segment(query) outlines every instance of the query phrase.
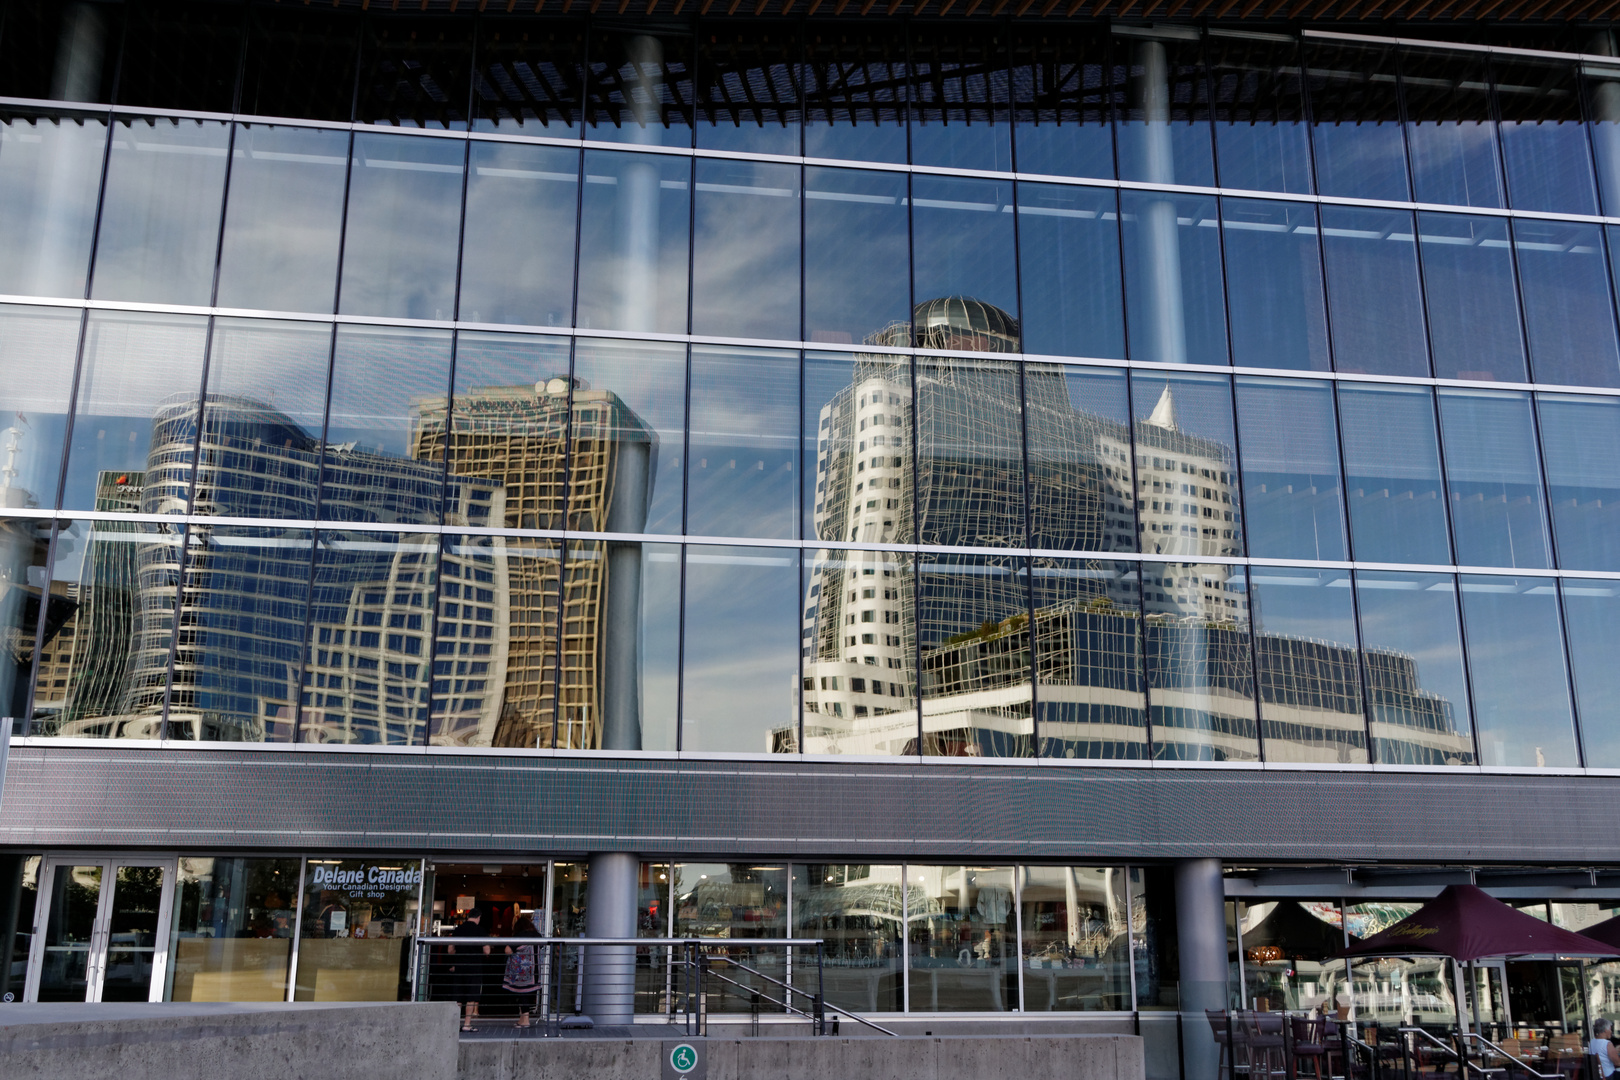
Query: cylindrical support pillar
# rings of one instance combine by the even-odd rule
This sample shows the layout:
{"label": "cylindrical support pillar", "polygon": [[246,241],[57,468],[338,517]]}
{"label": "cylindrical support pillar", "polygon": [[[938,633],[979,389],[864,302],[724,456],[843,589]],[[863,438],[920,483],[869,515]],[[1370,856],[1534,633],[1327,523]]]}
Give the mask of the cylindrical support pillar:
{"label": "cylindrical support pillar", "polygon": [[[640,863],[637,855],[626,853],[597,853],[589,857],[587,886],[588,890],[586,928],[588,937],[632,938],[636,936],[636,918]],[[597,1027],[633,1024],[636,952],[635,946],[592,946],[585,949],[583,1008]]]}
{"label": "cylindrical support pillar", "polygon": [[1219,1049],[1204,1018],[1204,1009],[1226,1009],[1228,965],[1224,885],[1221,862],[1217,859],[1194,859],[1177,863],[1174,874],[1179,965],[1180,1005],[1183,1015],[1183,1050],[1187,1080],[1215,1080],[1219,1069]]}
{"label": "cylindrical support pillar", "polygon": [[[1143,328],[1145,355],[1160,362],[1186,363],[1186,338],[1176,202],[1171,195],[1142,204],[1140,225],[1143,241],[1145,303],[1149,323]],[[1132,93],[1143,120],[1143,135],[1140,145],[1139,176],[1148,182],[1170,184],[1176,181],[1170,110],[1169,62],[1163,42],[1148,40],[1136,45]]]}

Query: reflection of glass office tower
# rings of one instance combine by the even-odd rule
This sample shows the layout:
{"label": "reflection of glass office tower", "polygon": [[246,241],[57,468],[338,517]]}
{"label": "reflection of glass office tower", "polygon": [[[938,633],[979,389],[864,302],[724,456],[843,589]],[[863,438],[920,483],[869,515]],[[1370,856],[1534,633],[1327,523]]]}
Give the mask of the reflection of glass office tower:
{"label": "reflection of glass office tower", "polygon": [[[138,533],[130,525],[116,520],[96,520],[90,523],[83,552],[84,570],[78,581],[52,581],[74,605],[73,614],[50,639],[50,650],[41,654],[41,674],[36,677],[35,710],[37,723],[65,725],[79,734],[101,734],[94,721],[119,712],[135,610],[134,584],[138,566]],[[95,509],[100,512],[139,513],[145,482],[144,472],[103,472],[97,478]],[[53,660],[48,683],[43,672],[47,655]],[[64,537],[58,539],[58,550],[71,541]]]}
{"label": "reflection of glass office tower", "polygon": [[[462,639],[435,655],[435,676],[450,694],[480,693],[490,705],[475,724],[465,702],[434,722],[437,740],[460,745],[552,746],[578,748],[601,748],[613,589],[634,593],[639,588],[610,545],[576,545],[565,562],[559,550],[527,548],[497,539],[470,556],[460,580],[451,573],[448,553],[439,617],[447,626],[470,609],[482,614],[493,599],[495,618],[505,623],[506,653],[494,667],[483,668]],[[614,392],[575,385],[560,376],[528,386],[476,387],[457,395],[454,419],[447,427],[444,398],[419,401],[413,422],[411,455],[426,462],[446,458],[451,475],[496,486],[500,502],[487,514],[469,518],[470,524],[524,528],[563,528],[584,531],[629,531],[615,528],[615,501],[644,502],[646,489],[628,478],[637,466],[656,461],[656,437]],[[465,690],[467,679],[477,676],[479,691]],[[555,622],[558,595],[562,597],[561,628]]]}
{"label": "reflection of glass office tower", "polygon": [[[311,738],[366,742],[418,741],[427,724],[426,690],[420,669],[430,649],[432,592],[436,582],[437,538],[397,544],[358,530],[321,533],[313,578],[310,568],[311,535],[305,530],[196,525],[186,533],[183,553],[178,537],[96,524],[83,593],[90,633],[69,687],[61,733],[153,738],[167,726],[168,737],[234,741],[291,738],[300,713]],[[195,402],[181,402],[158,411],[146,473],[103,479],[99,508],[150,513],[183,511],[187,494],[186,450],[198,440],[195,510],[217,517],[250,517],[269,501],[281,516],[295,520],[323,516],[384,523],[437,520],[442,496],[449,521],[464,520],[470,506],[490,500],[490,485],[444,480],[438,466],[340,446],[326,448],[283,413],[243,398],[210,397],[199,437]],[[106,656],[127,657],[121,673],[104,666]],[[310,652],[306,671],[306,639],[326,646]]]}

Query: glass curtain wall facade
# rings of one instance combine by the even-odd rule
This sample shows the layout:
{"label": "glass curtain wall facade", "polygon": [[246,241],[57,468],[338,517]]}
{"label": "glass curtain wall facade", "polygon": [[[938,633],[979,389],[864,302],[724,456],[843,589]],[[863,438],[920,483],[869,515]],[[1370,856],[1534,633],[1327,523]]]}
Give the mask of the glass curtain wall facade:
{"label": "glass curtain wall facade", "polygon": [[[75,737],[828,755],[1609,768],[1619,719],[1604,653],[1620,620],[1613,461],[1620,448],[1620,361],[1613,299],[1620,221],[1619,65],[1300,35],[1274,42],[1106,25],[1007,31],[970,48],[948,25],[812,33],[793,21],[688,39],[561,19],[431,18],[400,40],[396,22],[211,5],[207,35],[165,37],[187,55],[239,50],[210,80],[166,80],[167,59],[135,43],[184,7],[151,3],[104,10],[103,77],[63,89],[10,67],[12,103],[0,124],[5,441],[8,698],[18,734]],[[349,50],[344,80],[276,91],[272,76]],[[26,48],[27,4],[11,6],[0,53]],[[87,81],[93,54],[58,63]]]}
{"label": "glass curtain wall facade", "polygon": [[[13,0],[0,5],[0,706],[23,746],[188,743],[666,757],[1110,766],[1568,772],[1620,769],[1620,321],[1620,46],[1606,29],[1513,37],[1473,25],[1466,46],[1288,26],[1136,25],[1123,20],[785,17],[650,19],[141,0],[63,5]],[[1176,1006],[1175,890],[1168,865],[1097,850],[948,867],[894,852],[875,865],[661,862],[670,891],[642,929],[837,936],[850,950],[830,968],[847,1008],[881,1011],[1134,1010]],[[255,889],[267,936],[241,986],[319,997],[348,977],[332,925],[285,919],[296,856],[187,856],[170,867],[175,925],[198,937],[209,890]],[[227,987],[219,947],[176,940],[174,985]],[[1233,942],[1271,915],[1233,912]]]}

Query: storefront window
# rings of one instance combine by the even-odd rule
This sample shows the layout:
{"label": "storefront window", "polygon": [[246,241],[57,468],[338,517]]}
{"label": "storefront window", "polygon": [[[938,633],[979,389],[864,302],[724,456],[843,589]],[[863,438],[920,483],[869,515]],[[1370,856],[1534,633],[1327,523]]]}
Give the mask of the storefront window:
{"label": "storefront window", "polygon": [[1021,867],[1020,907],[1022,938],[1024,1008],[1029,1011],[1128,1011],[1130,991],[1128,911],[1124,868],[1060,867]]}
{"label": "storefront window", "polygon": [[299,870],[298,859],[180,858],[171,935],[168,1001],[285,1001],[294,934]]}
{"label": "storefront window", "polygon": [[295,1001],[338,1001],[405,1000],[410,958],[409,939],[414,935],[424,870],[419,860],[375,859],[310,859],[306,868]]}
{"label": "storefront window", "polygon": [[[796,864],[793,868],[793,926],[795,938],[823,938],[821,979],[828,1006],[864,1014],[902,1011],[901,928],[905,913],[902,879],[903,869],[900,865]],[[807,992],[815,993],[817,974],[813,950],[795,949],[795,984]]]}
{"label": "storefront window", "polygon": [[[1448,957],[1390,957],[1354,960],[1350,972],[1357,1020],[1391,1031],[1400,1026],[1414,1025],[1437,1026],[1456,1022],[1454,983]],[[1422,905],[1416,902],[1375,902],[1344,906],[1343,917],[1350,939],[1366,938],[1384,930],[1417,911]]]}
{"label": "storefront window", "polygon": [[1244,1007],[1298,1010],[1321,1008],[1331,1013],[1340,1005],[1349,1005],[1350,995],[1345,980],[1345,961],[1336,957],[1346,944],[1338,901],[1284,900],[1239,903],[1238,912],[1244,976]]}

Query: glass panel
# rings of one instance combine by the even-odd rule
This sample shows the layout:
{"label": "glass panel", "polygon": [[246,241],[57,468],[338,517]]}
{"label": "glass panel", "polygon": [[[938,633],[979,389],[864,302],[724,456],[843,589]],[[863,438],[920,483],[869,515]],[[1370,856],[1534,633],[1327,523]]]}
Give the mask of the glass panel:
{"label": "glass panel", "polygon": [[[903,1010],[902,927],[905,914],[901,866],[798,864],[792,865],[793,937],[823,938],[823,968],[820,974],[828,1009],[845,1009],[865,1015]],[[795,954],[795,985],[811,994],[816,993],[816,965],[801,951]]]}
{"label": "glass panel", "polygon": [[[10,644],[9,655],[0,662],[0,705],[11,719],[29,716],[30,675],[35,670],[35,644],[40,627],[40,598],[45,598],[46,612],[44,644],[49,651],[39,650],[40,707],[59,706],[66,689],[51,689],[58,677],[63,688],[71,668],[72,645],[63,639],[75,637],[77,627],[69,626],[78,608],[63,588],[47,584],[52,524],[44,519],[0,519],[0,632]],[[8,729],[19,735],[27,733],[27,724],[7,719]]]}
{"label": "glass panel", "polygon": [[704,148],[762,154],[798,155],[800,148],[800,91],[797,80],[802,43],[794,29],[777,24],[761,30],[707,23],[698,42],[697,145]]}
{"label": "glass panel", "polygon": [[[555,745],[567,749],[609,749],[676,750],[679,689],[681,567],[678,545],[594,542],[570,544],[563,595],[562,704]],[[541,732],[541,745],[548,745],[546,732]]]}
{"label": "glass panel", "polygon": [[685,333],[688,322],[690,160],[656,155],[587,151],[585,159],[585,187],[582,199],[577,325],[581,328]]}
{"label": "glass panel", "polygon": [[1497,100],[1501,115],[1501,138],[1511,204],[1515,209],[1584,214],[1597,214],[1597,200],[1580,99],[1576,65],[1569,61],[1549,61],[1498,54],[1492,62]]}
{"label": "glass panel", "polygon": [[[557,602],[562,559],[559,541],[515,537],[460,535],[445,538],[439,561],[440,580],[433,652],[433,697],[428,739],[431,745],[549,748],[552,744],[557,678]],[[599,588],[580,600],[584,616],[594,615],[600,603]],[[586,643],[594,647],[598,636],[591,633]]]}
{"label": "glass panel", "polygon": [[1169,196],[1156,193],[1124,190],[1119,197],[1123,230],[1125,285],[1131,359],[1142,361],[1223,365],[1228,363],[1226,316],[1218,209],[1215,198]]}
{"label": "glass panel", "polygon": [[1562,584],[1563,608],[1569,655],[1584,752],[1584,763],[1591,768],[1620,768],[1620,718],[1613,703],[1620,700],[1620,669],[1613,663],[1613,644],[1620,639],[1620,584],[1612,580],[1563,579]]}
{"label": "glass panel", "polygon": [[1314,40],[1307,43],[1309,92],[1313,120],[1311,131],[1318,186],[1322,195],[1403,201],[1409,198],[1405,145],[1400,122],[1394,47],[1387,45],[1364,46]]}
{"label": "glass panel", "polygon": [[1620,461],[1620,399],[1538,394],[1542,455],[1549,490],[1559,566],[1577,570],[1620,570],[1620,478],[1615,477],[1614,462]]}
{"label": "glass panel", "polygon": [[691,356],[687,533],[696,536],[793,538],[799,536],[797,463],[800,371],[798,353],[694,346]]}
{"label": "glass panel", "polygon": [[818,551],[808,569],[801,630],[803,663],[803,752],[810,754],[917,755],[915,587],[910,557],[877,552],[840,552]]}
{"label": "glass panel", "polygon": [[[170,737],[230,742],[291,741],[305,651],[312,541],[309,530],[219,526],[191,531],[183,572],[179,625],[183,628],[173,660],[169,708]],[[343,706],[343,676],[322,674],[304,683],[315,686],[313,703]]]}
{"label": "glass panel", "polygon": [[919,305],[935,299],[962,297],[998,307],[1004,316],[1014,319],[1017,308],[1017,266],[1012,183],[1006,182],[920,175],[912,177],[913,291]]}
{"label": "glass panel", "polygon": [[805,360],[803,436],[805,461],[816,460],[813,473],[806,467],[802,509],[806,539],[911,542],[913,534],[912,389],[910,358],[887,355],[832,354],[808,353]]}
{"label": "glass panel", "polygon": [[423,868],[419,860],[379,859],[311,859],[307,861],[295,996],[296,1001],[406,1001],[410,989],[406,979],[412,951],[411,939],[416,932]]}
{"label": "glass panel", "polygon": [[1341,435],[1345,464],[1353,557],[1365,562],[1450,563],[1451,558],[1441,480],[1432,393],[1428,388],[1366,385],[1339,386]]}
{"label": "glass panel", "polygon": [[116,508],[152,513],[184,513],[190,491],[198,392],[200,388],[207,322],[201,317],[93,312],[89,314],[63,501],[64,509],[100,509],[103,487],[111,484],[139,489],[123,493]]}
{"label": "glass panel", "polygon": [[107,954],[103,967],[100,1000],[106,1002],[144,1002],[150,1000],[165,871],[161,866],[121,866],[115,866],[107,930]]}
{"label": "glass panel", "polygon": [[0,973],[0,997],[10,992],[14,1000],[23,994],[33,938],[33,914],[37,907],[40,868],[43,860],[41,855],[13,856],[21,862],[16,880],[17,888],[12,898],[18,917],[6,954],[0,954],[6,966]]}
{"label": "glass panel", "polygon": [[473,80],[473,130],[572,138],[578,133],[584,96],[585,32],[583,20],[552,18],[541,22],[484,15],[481,19]]}
{"label": "glass panel", "polygon": [[923,554],[917,561],[917,630],[923,702],[921,753],[925,756],[962,757],[1031,757],[1034,753],[1029,583],[1027,561],[1020,557],[986,557]]}
{"label": "glass panel", "polygon": [[106,120],[75,117],[51,118],[13,114],[0,119],[0,203],[9,208],[0,225],[0,293],[78,298],[84,296],[98,193],[100,166],[107,139]]}
{"label": "glass panel", "polygon": [[1589,102],[1589,113],[1592,121],[1590,131],[1597,168],[1597,177],[1603,211],[1611,216],[1620,211],[1620,67],[1587,63],[1582,69]]}
{"label": "glass panel", "polygon": [[1135,552],[1136,531],[1128,398],[1125,373],[1118,370],[1027,364],[1023,367],[1031,539],[1030,546],[1037,549]]}
{"label": "glass panel", "polygon": [[1130,943],[1128,934],[1126,885],[1124,868],[1030,866],[1017,868],[1021,876],[1019,901],[1022,937],[1023,1008],[1027,1011],[1130,1011]]}
{"label": "glass panel", "polygon": [[1416,198],[1419,202],[1486,207],[1504,206],[1495,142],[1495,128],[1484,59],[1479,54],[1441,50],[1401,49],[1400,54],[1401,82],[1406,104],[1406,128]]}
{"label": "glass panel", "polygon": [[1218,31],[1208,34],[1217,151],[1222,187],[1308,194],[1311,190],[1310,149],[1304,111],[1300,45],[1292,40],[1262,39],[1260,35],[1221,35]]}
{"label": "glass panel", "polygon": [[0,39],[0,93],[7,96],[69,101],[110,102],[119,57],[124,15],[123,8],[92,4],[70,7],[44,0],[8,5],[4,39]]}
{"label": "glass panel", "polygon": [[910,237],[907,203],[907,179],[903,174],[809,167],[805,168],[804,234],[804,331],[809,341],[846,344],[877,341],[887,328],[908,323],[910,303],[909,251]]}
{"label": "glass panel", "polygon": [[202,305],[211,301],[230,126],[220,122],[161,118],[121,119],[115,124],[102,201],[92,295],[98,299]]}
{"label": "glass panel", "polygon": [[1278,762],[1366,763],[1366,721],[1363,714],[1354,608],[1349,571],[1254,566],[1250,569],[1251,603],[1254,611],[1262,735],[1266,760]]}
{"label": "glass panel", "polygon": [[1490,766],[1573,767],[1579,764],[1560,627],[1556,584],[1549,579],[1464,575],[1460,578],[1470,674],[1482,764]]}
{"label": "glass panel", "polygon": [[193,513],[235,517],[264,517],[307,521],[316,517],[319,444],[325,413],[327,373],[332,343],[330,326],[311,323],[216,319],[210,354]]}
{"label": "glass panel", "polygon": [[1348,558],[1340,462],[1331,384],[1295,379],[1266,379],[1239,376],[1236,383],[1236,399],[1242,457],[1243,494],[1249,552],[1259,558],[1338,560]]}
{"label": "glass panel", "polygon": [[629,454],[645,460],[644,479],[636,478],[636,486],[645,485],[645,503],[636,498],[604,500],[601,495],[576,503],[568,527],[584,531],[680,533],[682,524],[682,487],[686,409],[686,346],[672,344],[619,342],[580,338],[576,345],[574,372],[577,399],[591,402],[590,413],[576,421],[574,456],[584,462],[588,453],[606,463],[608,454]]}
{"label": "glass panel", "polygon": [[346,132],[271,126],[238,125],[234,145],[217,299],[219,306],[289,311],[331,312],[342,230],[342,212],[349,138]]}
{"label": "glass panel", "polygon": [[0,431],[0,449],[5,455],[5,466],[0,471],[0,507],[53,507],[62,465],[62,452],[70,403],[81,316],[78,311],[0,305],[0,364],[9,374],[0,387],[0,415],[7,417],[7,427]]}
{"label": "glass panel", "polygon": [[689,547],[686,552],[682,668],[682,720],[680,750],[703,752],[779,753],[796,751],[799,650],[793,638],[794,611],[801,593],[798,551],[783,549]]}
{"label": "glass panel", "polygon": [[1170,555],[1241,555],[1243,546],[1230,380],[1227,376],[1169,375],[1162,377],[1139,376],[1131,379],[1134,411],[1138,521],[1143,552]]}
{"label": "glass panel", "polygon": [[[1037,691],[1036,712],[1041,757],[1139,760],[1148,757],[1141,634],[1140,574],[1135,563],[1036,558],[1033,576]],[[1027,1004],[1029,1008],[1075,1008],[1054,983],[1048,987],[1050,1005]],[[1071,948],[1077,947],[1075,923],[1069,922]],[[1026,923],[1025,956],[1031,956],[1029,928]],[[1101,950],[1087,955],[1101,957]]]}
{"label": "glass panel", "polygon": [[151,0],[134,8],[134,14],[127,24],[124,45],[129,62],[122,64],[117,99],[121,105],[222,112],[230,112],[235,108],[238,68],[246,11],[240,8],[199,5],[181,0]]}
{"label": "glass panel", "polygon": [[818,33],[806,44],[804,154],[809,157],[854,159],[868,161],[905,162],[907,157],[906,111],[907,107],[907,45],[903,29],[852,24],[840,24],[835,31]]}
{"label": "glass panel", "polygon": [[585,918],[588,895],[588,866],[584,863],[557,862],[552,864],[550,909],[552,922],[550,935],[563,937],[582,936],[585,932]]}
{"label": "glass panel", "polygon": [[[431,641],[439,543],[430,537],[385,533],[324,531],[318,534],[311,593],[303,706],[300,715],[300,742],[423,746],[428,730]],[[342,695],[331,694],[333,680],[338,680]],[[306,979],[300,968],[300,986]]]}
{"label": "glass panel", "polygon": [[175,895],[170,944],[168,1001],[282,1001],[286,998],[300,865],[297,859],[217,858],[181,857]]}
{"label": "glass panel", "polygon": [[[360,134],[355,136],[344,248],[339,310],[344,313],[399,318],[449,320],[453,317],[465,145],[458,140]],[[409,230],[397,227],[402,220],[413,223]]]}
{"label": "glass panel", "polygon": [[695,90],[693,83],[693,40],[688,31],[658,35],[639,30],[615,31],[599,27],[591,34],[585,139],[678,147],[691,147]]}
{"label": "glass panel", "polygon": [[1125,351],[1118,217],[1115,192],[1111,189],[1020,183],[1018,188],[1019,254],[1022,274],[1024,350],[1031,353],[1124,359]]}
{"label": "glass panel", "polygon": [[1327,206],[1321,208],[1324,260],[1327,273],[1336,370],[1385,375],[1425,376],[1429,373],[1414,221],[1409,212]]}
{"label": "glass panel", "polygon": [[[334,349],[332,385],[324,451],[320,516],[328,520],[437,524],[444,487],[443,461],[438,448],[426,441],[422,419],[448,387],[451,356],[450,332],[340,325]],[[454,484],[449,514],[469,513],[458,504],[467,500],[465,487]]]}
{"label": "glass panel", "polygon": [[1007,40],[995,32],[966,34],[954,28],[940,30],[917,23],[910,33],[910,67],[912,79],[912,105],[910,119],[910,151],[912,164],[1003,171],[1012,170]]}
{"label": "glass panel", "polygon": [[[674,867],[674,937],[722,938],[738,944],[725,946],[727,954],[771,980],[784,981],[787,976],[785,948],[747,948],[748,941],[787,937],[788,866],[705,863],[676,863]],[[753,1010],[750,990],[715,980],[706,993],[705,1010],[717,1013],[747,1013]],[[725,977],[761,993],[760,1013],[779,1013],[783,1010],[769,1001],[783,999],[781,988],[738,968],[721,968]],[[675,983],[680,986],[681,972],[675,972]],[[795,1008],[802,1008],[803,999],[793,1001]],[[668,932],[659,926],[657,936]]]}
{"label": "glass panel", "polygon": [[1017,911],[1014,904],[1012,867],[906,866],[907,934],[909,957],[909,1010],[915,1012],[1000,1012],[1018,1009],[1017,965]]}
{"label": "glass panel", "polygon": [[1113,81],[1118,75],[1108,59],[1109,36],[1104,28],[1042,29],[1038,32],[1022,31],[1013,34],[1011,80],[1018,172],[1109,179],[1115,176],[1110,102],[1119,92]]}
{"label": "glass panel", "polygon": [[1326,319],[1322,297],[1322,269],[1314,207],[1307,204],[1222,199],[1222,225],[1225,248],[1233,363],[1242,366],[1325,371],[1329,366]]}
{"label": "glass panel", "polygon": [[356,121],[402,127],[465,130],[475,21],[471,18],[415,18],[395,15],[387,19],[369,21],[357,91]]}
{"label": "glass panel", "polygon": [[41,1002],[86,1002],[89,989],[88,972],[92,936],[101,893],[104,868],[99,865],[56,865],[48,886],[50,890],[37,999]]}
{"label": "glass panel", "polygon": [[1118,167],[1121,180],[1211,186],[1216,182],[1211,138],[1209,89],[1198,30],[1189,27],[1159,39],[1150,39],[1142,29],[1132,27],[1128,34],[1115,34],[1111,60],[1116,84],[1122,73],[1126,80],[1125,104],[1117,114]]}
{"label": "glass panel", "polygon": [[1485,391],[1440,390],[1439,397],[1449,493],[1454,524],[1457,561],[1463,565],[1538,568],[1551,567],[1546,508],[1529,394]]}
{"label": "glass panel", "polygon": [[[1022,547],[1025,542],[1023,435],[1019,367],[1011,362],[919,359],[916,368],[916,400],[917,452],[915,508],[919,543],[952,546]],[[942,329],[929,310],[929,333]],[[967,306],[968,323],[975,321],[972,304]],[[959,314],[953,304],[948,317]],[[886,524],[883,536],[893,535]]]}
{"label": "glass panel", "polygon": [[1303,1010],[1320,1008],[1330,1013],[1342,1002],[1346,1007],[1350,1001],[1345,960],[1335,957],[1346,945],[1339,901],[1282,900],[1239,903],[1241,943],[1245,953],[1243,999],[1246,1004],[1263,997],[1275,1010]]}
{"label": "glass panel", "polygon": [[240,112],[249,115],[291,117],[343,122],[350,121],[354,104],[355,74],[361,18],[338,12],[294,11],[254,6],[241,90]]}
{"label": "glass panel", "polygon": [[566,326],[572,321],[575,235],[579,158],[578,151],[552,147],[472,142],[461,272],[460,318],[474,322]]}
{"label": "glass panel", "polygon": [[1435,374],[1440,377],[1486,381],[1525,381],[1527,377],[1512,254],[1506,219],[1421,212],[1418,216],[1424,289],[1427,302]]}
{"label": "glass panel", "polygon": [[1601,226],[1516,218],[1513,225],[1533,376],[1537,382],[1577,385],[1620,386],[1620,348],[1616,345],[1614,314],[1605,266],[1603,238]]}
{"label": "glass panel", "polygon": [[696,161],[696,187],[693,234],[692,328],[697,334],[799,340],[801,258],[799,241],[800,195],[798,166],[701,159]]}
{"label": "glass panel", "polygon": [[[64,523],[58,537],[51,571],[49,616],[35,679],[33,733],[74,737],[161,738],[183,533],[162,531],[156,525],[112,520]],[[100,510],[134,512],[141,488],[138,475],[122,485],[109,478],[97,502]]]}
{"label": "glass panel", "polygon": [[1249,603],[1243,567],[1186,563],[1143,563],[1141,572],[1146,614],[1146,652],[1154,757],[1160,760],[1240,761],[1258,759]]}
{"label": "glass panel", "polygon": [[1136,1008],[1145,1011],[1176,1008],[1180,998],[1179,962],[1176,946],[1176,912],[1173,870],[1169,867],[1129,867],[1128,884],[1131,907],[1132,952],[1136,991]]}

